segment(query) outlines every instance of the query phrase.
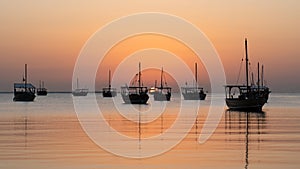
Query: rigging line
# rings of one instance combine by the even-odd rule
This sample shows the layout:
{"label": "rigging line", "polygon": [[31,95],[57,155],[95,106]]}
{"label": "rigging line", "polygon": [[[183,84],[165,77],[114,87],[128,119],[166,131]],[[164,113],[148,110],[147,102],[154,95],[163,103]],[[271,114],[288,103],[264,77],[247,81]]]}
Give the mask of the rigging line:
{"label": "rigging line", "polygon": [[138,75],[137,73],[131,83],[132,86],[136,86],[135,85],[138,81],[138,77],[137,79]]}
{"label": "rigging line", "polygon": [[163,74],[163,77],[165,86],[168,86],[167,83],[165,74]]}
{"label": "rigging line", "polygon": [[252,74],[253,72],[251,62],[249,62],[249,71],[250,69],[249,74],[251,78],[251,83],[254,84],[254,77],[255,79],[254,74],[252,79]]}
{"label": "rigging line", "polygon": [[242,67],[244,58],[242,58],[241,61],[239,69],[238,77],[236,83],[237,84],[238,84],[240,77]]}

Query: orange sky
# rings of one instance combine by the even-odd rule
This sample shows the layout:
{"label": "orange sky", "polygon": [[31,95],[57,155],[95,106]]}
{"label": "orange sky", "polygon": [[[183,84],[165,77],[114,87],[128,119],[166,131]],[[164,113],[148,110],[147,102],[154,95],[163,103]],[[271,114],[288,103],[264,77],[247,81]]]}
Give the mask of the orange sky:
{"label": "orange sky", "polygon": [[[49,91],[56,91],[71,90],[73,68],[77,57],[81,49],[89,37],[101,27],[115,19],[138,12],[161,12],[179,16],[195,25],[206,34],[215,47],[223,63],[228,83],[232,83],[236,81],[240,61],[244,54],[244,37],[248,38],[250,60],[256,65],[257,60],[265,64],[265,78],[273,91],[300,91],[299,67],[300,63],[300,53],[299,49],[300,39],[300,1],[295,0],[285,1],[274,0],[266,1],[200,1],[196,0],[187,2],[177,0],[155,1],[120,1],[52,1],[48,0],[42,1],[17,1],[1,0],[0,5],[1,14],[0,19],[1,24],[0,31],[0,68],[0,91],[11,91],[14,83],[22,80],[24,63],[29,64],[29,80],[37,86],[39,80],[44,80]],[[174,40],[154,37],[137,37],[126,40],[123,45],[131,46],[131,51],[143,48],[159,47],[173,51],[177,49]],[[192,57],[185,59],[191,67],[195,59],[191,55],[183,57]],[[204,77],[200,83],[205,85],[209,83],[204,70],[202,69]],[[112,50],[124,57],[128,54],[120,48],[117,52]],[[98,77],[99,88],[106,83]],[[170,41],[172,45],[165,44],[157,42]],[[115,59],[108,55],[108,59]]]}
{"label": "orange sky", "polygon": [[[168,63],[173,61],[165,58],[167,57],[162,54],[157,55],[157,53],[151,52],[151,49],[161,49],[172,53],[176,55],[182,59],[190,68],[194,73],[194,63],[197,62],[198,64],[198,74],[199,80],[203,81],[200,84],[208,88],[209,86],[209,80],[208,75],[205,69],[197,55],[185,45],[178,41],[174,39],[165,36],[153,34],[145,34],[141,35],[135,36],[125,39],[113,47],[107,54],[99,66],[97,77],[97,86],[103,86],[107,85],[108,81],[108,71],[110,68],[113,74],[117,66],[128,56],[132,54],[137,51],[140,51],[146,49],[150,50],[147,55],[151,55],[152,60],[149,62],[160,62],[161,68]],[[155,80],[160,80],[160,70],[148,70],[143,73],[143,81],[145,85],[152,86],[154,85]],[[175,82],[169,75],[166,80],[167,80],[168,84],[175,87]],[[134,65],[130,65],[136,68],[136,71],[138,71],[138,64]],[[142,59],[146,53],[140,55],[140,58]],[[185,79],[190,83],[193,79]],[[139,60],[135,62],[137,63],[142,60]],[[120,84],[124,84],[124,82],[120,82]]]}

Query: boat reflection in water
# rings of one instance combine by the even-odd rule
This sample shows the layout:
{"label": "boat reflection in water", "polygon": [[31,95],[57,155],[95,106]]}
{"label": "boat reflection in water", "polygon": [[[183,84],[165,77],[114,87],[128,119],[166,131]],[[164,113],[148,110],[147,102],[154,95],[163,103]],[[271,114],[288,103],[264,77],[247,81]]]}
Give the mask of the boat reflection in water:
{"label": "boat reflection in water", "polygon": [[251,148],[249,150],[250,143],[256,143],[258,146],[262,140],[260,136],[263,132],[261,131],[265,129],[266,120],[265,119],[265,112],[261,111],[255,112],[249,112],[233,111],[227,110],[225,113],[225,133],[226,135],[230,135],[230,139],[225,141],[233,142],[236,141],[241,141],[240,135],[244,135],[245,151],[245,167],[243,168],[247,169],[249,165],[249,161],[250,157],[249,155],[249,151]]}

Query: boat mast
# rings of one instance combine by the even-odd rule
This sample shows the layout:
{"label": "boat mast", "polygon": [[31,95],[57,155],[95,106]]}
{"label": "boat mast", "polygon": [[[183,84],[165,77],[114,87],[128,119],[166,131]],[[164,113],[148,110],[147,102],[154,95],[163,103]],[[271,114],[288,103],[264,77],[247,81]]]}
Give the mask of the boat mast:
{"label": "boat mast", "polygon": [[141,92],[141,64],[139,61],[139,67],[138,80],[139,89]]}
{"label": "boat mast", "polygon": [[196,87],[198,87],[198,85],[197,80],[198,82],[197,76],[198,78],[197,71],[197,61],[195,64],[195,75]]}
{"label": "boat mast", "polygon": [[262,65],[261,81],[263,87],[264,84],[264,65]]}
{"label": "boat mast", "polygon": [[27,64],[25,64],[25,91],[27,91]]}
{"label": "boat mast", "polygon": [[109,68],[109,90],[111,87],[111,70]]}
{"label": "boat mast", "polygon": [[161,80],[160,78],[161,82],[160,81],[161,84],[161,90],[163,87],[163,81],[162,83],[163,79],[163,68],[162,66],[161,73]]}
{"label": "boat mast", "polygon": [[251,85],[254,85],[254,75],[252,71],[251,76]]}
{"label": "boat mast", "polygon": [[258,88],[258,95],[260,91],[260,68],[259,61],[257,67],[258,65],[258,80],[257,84]]}
{"label": "boat mast", "polygon": [[247,37],[245,40],[245,47],[246,61],[246,78],[247,92],[248,93],[249,84],[248,77],[248,56],[247,41]]}
{"label": "boat mast", "polygon": [[79,81],[77,77],[77,90],[79,87]]}

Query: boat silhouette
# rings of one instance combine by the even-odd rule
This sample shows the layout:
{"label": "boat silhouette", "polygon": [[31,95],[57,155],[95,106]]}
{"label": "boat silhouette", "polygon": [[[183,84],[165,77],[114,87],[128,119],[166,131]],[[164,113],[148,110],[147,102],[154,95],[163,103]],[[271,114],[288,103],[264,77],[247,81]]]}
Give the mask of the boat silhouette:
{"label": "boat silhouette", "polygon": [[39,88],[37,88],[37,95],[42,96],[46,96],[48,92],[46,91],[48,90],[44,87],[44,83],[45,82],[41,81],[39,83]]}
{"label": "boat silhouette", "polygon": [[77,77],[77,87],[76,85],[77,88],[73,91],[72,92],[73,96],[87,96],[88,92],[88,89],[84,88],[79,88],[79,80]]}
{"label": "boat silhouette", "polygon": [[128,86],[126,85],[121,87],[121,94],[123,101],[127,104],[147,104],[148,98],[149,100],[148,92],[148,88],[143,86],[141,82],[141,63],[139,63],[139,71],[137,75],[138,77],[138,86]]}
{"label": "boat silhouette", "polygon": [[112,88],[111,85],[111,72],[109,69],[109,83],[108,87],[104,88],[103,87],[102,93],[103,97],[115,97],[117,95],[116,88]]}
{"label": "boat silhouette", "polygon": [[[247,39],[245,39],[245,47],[246,59],[245,63],[246,65],[246,85],[227,85],[225,86],[226,96],[225,100],[227,105],[229,109],[240,110],[256,110],[261,111],[263,106],[267,101],[268,100],[270,91],[268,87],[261,85],[260,78],[260,71],[259,69],[260,67],[258,62],[258,78],[257,85],[251,84],[253,85],[249,85],[249,69],[248,67],[249,63],[248,54],[247,43]],[[237,90],[238,94],[236,96],[235,93]],[[263,73],[262,76],[263,78]]]}
{"label": "boat silhouette", "polygon": [[[171,95],[171,87],[168,87],[166,81],[167,80],[163,81],[164,76],[164,72],[162,67],[161,72],[160,83],[160,87],[156,87],[155,85],[155,91],[153,93],[155,102],[156,101],[170,101]],[[166,86],[163,85],[165,84]]]}
{"label": "boat silhouette", "polygon": [[34,86],[30,83],[27,82],[27,64],[25,64],[25,76],[23,78],[23,83],[14,83],[14,96],[13,101],[34,101],[35,97],[35,86]]}
{"label": "boat silhouette", "polygon": [[198,87],[197,76],[198,76],[197,73],[197,63],[195,63],[195,82],[196,80],[195,86],[188,86],[186,85],[185,87],[181,87],[182,94],[184,98],[184,100],[205,100],[206,96],[202,87]]}

